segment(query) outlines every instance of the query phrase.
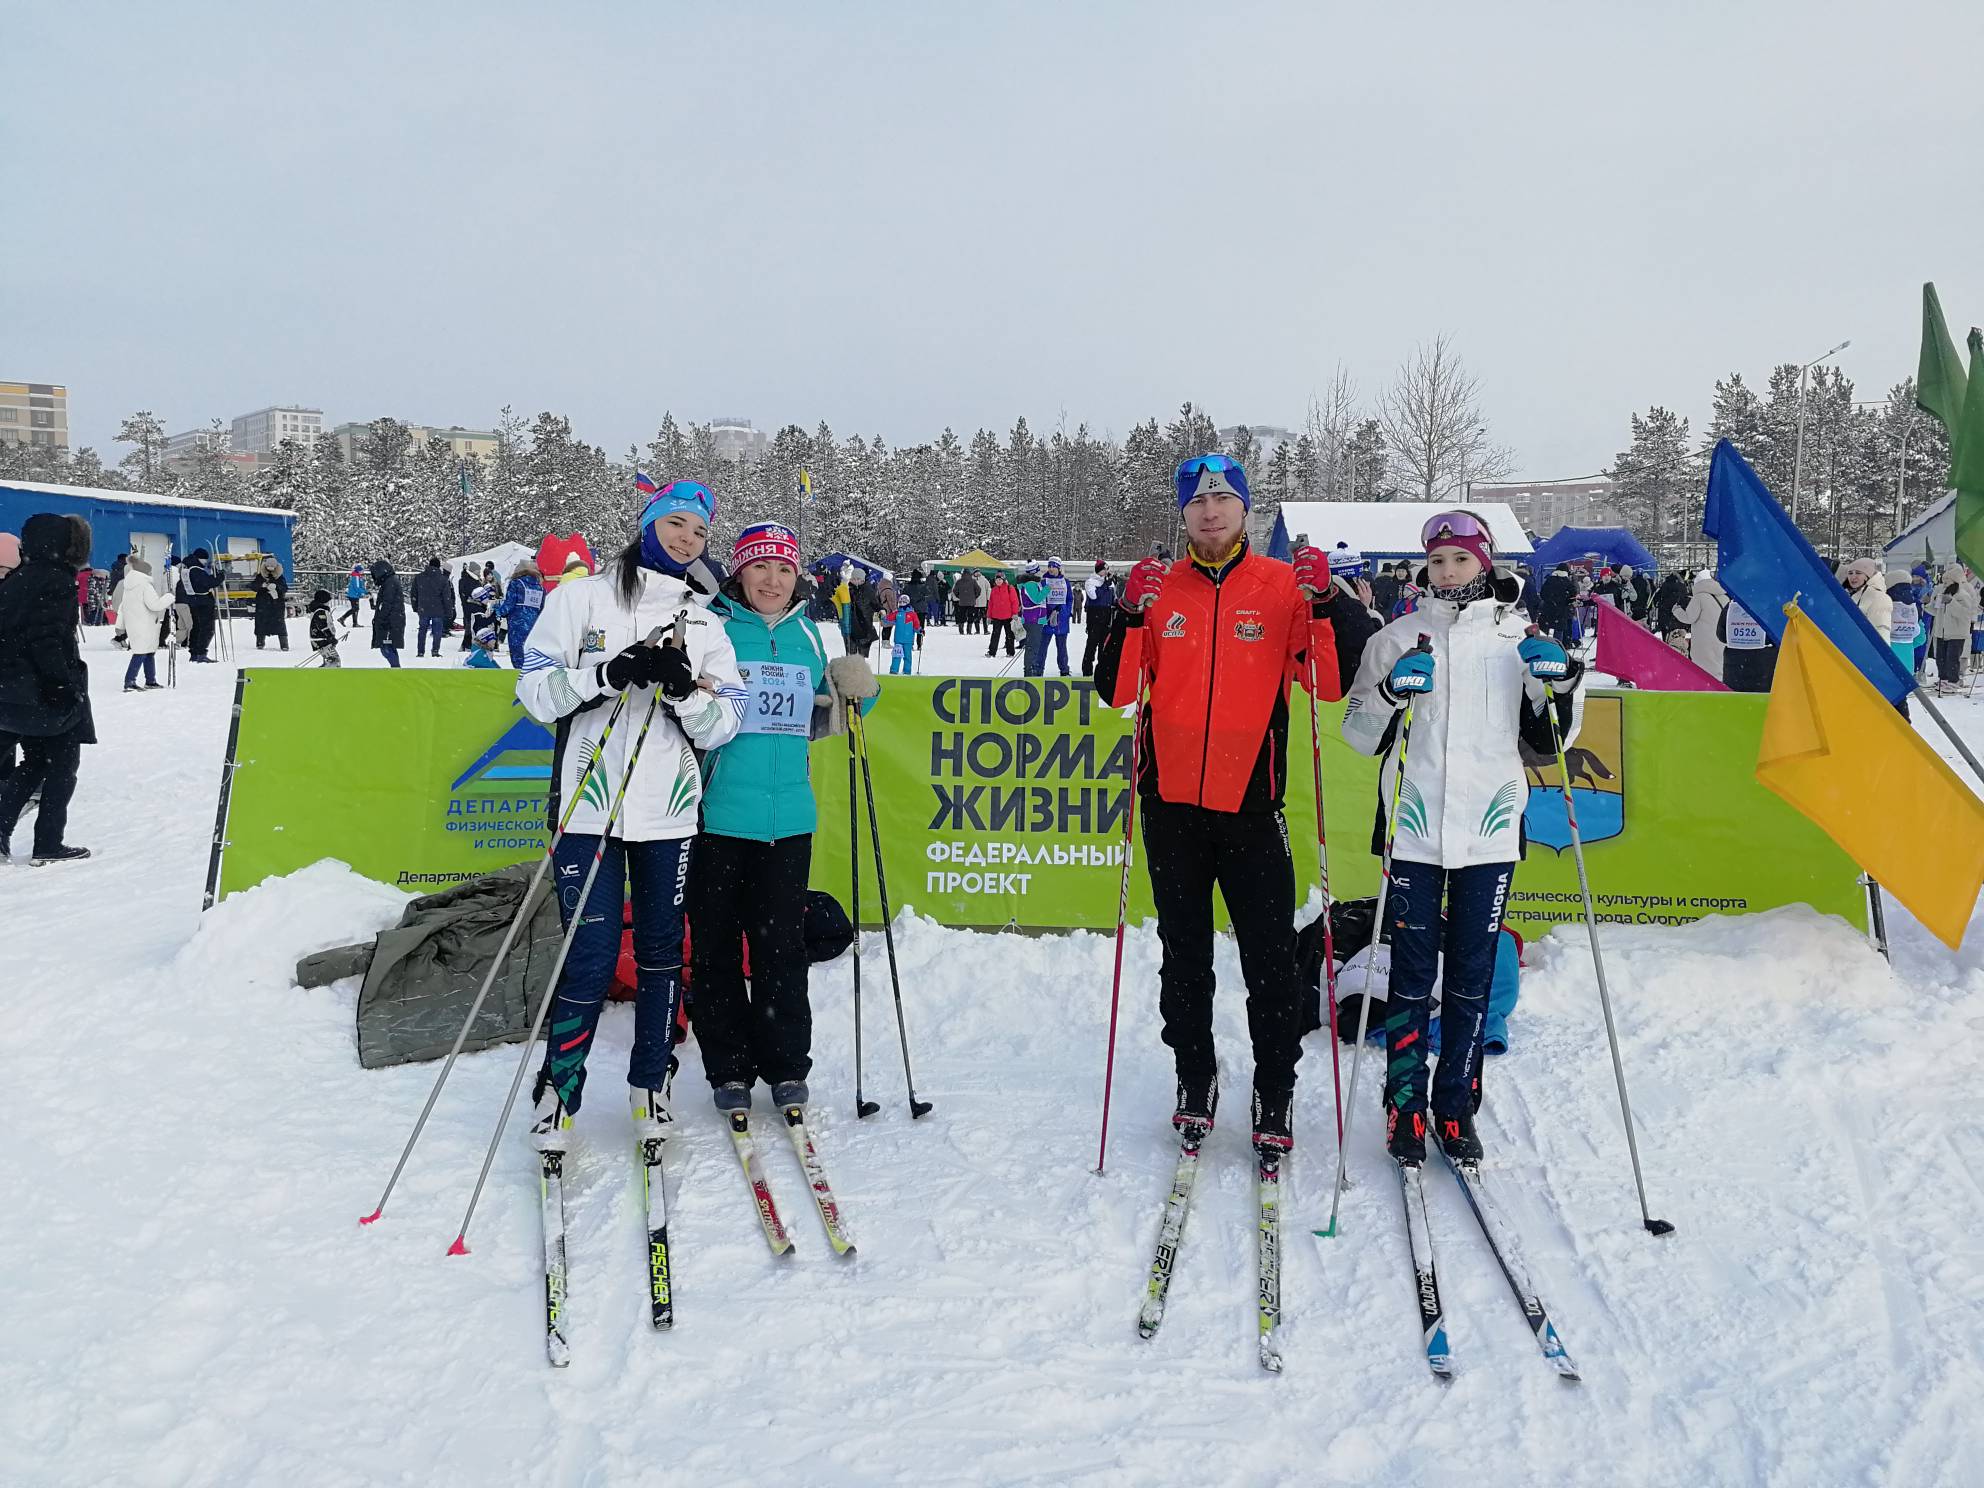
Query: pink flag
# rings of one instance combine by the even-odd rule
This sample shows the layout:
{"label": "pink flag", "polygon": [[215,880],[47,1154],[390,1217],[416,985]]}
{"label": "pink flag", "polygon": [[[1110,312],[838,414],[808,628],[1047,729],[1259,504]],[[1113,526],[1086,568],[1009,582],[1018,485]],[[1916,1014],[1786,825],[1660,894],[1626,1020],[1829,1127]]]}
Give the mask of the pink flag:
{"label": "pink flag", "polygon": [[1594,665],[1597,670],[1624,679],[1643,689],[1671,691],[1728,691],[1727,686],[1675,649],[1611,607],[1597,606],[1597,647]]}

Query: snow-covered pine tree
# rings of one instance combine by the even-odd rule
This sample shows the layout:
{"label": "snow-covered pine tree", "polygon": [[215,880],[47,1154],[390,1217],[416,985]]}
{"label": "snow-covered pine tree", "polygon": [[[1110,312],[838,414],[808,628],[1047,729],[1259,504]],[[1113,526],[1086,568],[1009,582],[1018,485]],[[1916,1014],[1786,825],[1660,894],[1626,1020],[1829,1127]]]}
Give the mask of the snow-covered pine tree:
{"label": "snow-covered pine tree", "polygon": [[1677,563],[1686,535],[1680,524],[1678,507],[1694,469],[1690,456],[1688,420],[1656,405],[1644,415],[1631,415],[1631,444],[1618,454],[1607,473],[1616,484],[1612,499],[1624,521],[1666,567]]}
{"label": "snow-covered pine tree", "polygon": [[157,493],[165,493],[167,473],[164,466],[164,454],[167,438],[163,424],[149,409],[143,409],[125,417],[113,442],[133,445],[133,450],[120,461],[120,468],[137,483],[137,489]]}

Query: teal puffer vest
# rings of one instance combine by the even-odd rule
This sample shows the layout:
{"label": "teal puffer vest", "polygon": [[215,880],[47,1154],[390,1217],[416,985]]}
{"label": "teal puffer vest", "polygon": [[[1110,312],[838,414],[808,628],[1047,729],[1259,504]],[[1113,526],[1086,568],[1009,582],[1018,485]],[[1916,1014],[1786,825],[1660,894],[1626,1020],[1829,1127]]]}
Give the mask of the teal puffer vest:
{"label": "teal puffer vest", "polygon": [[[712,753],[704,765],[703,831],[720,835],[767,842],[815,832],[817,812],[810,776],[808,739],[801,737],[746,732]],[[808,668],[816,695],[824,690],[826,653],[814,623],[805,616],[803,604],[797,604],[771,623],[740,601],[723,595],[711,604],[711,612],[721,615],[744,677],[747,694],[747,723],[756,700],[750,680],[755,663],[776,662]]]}

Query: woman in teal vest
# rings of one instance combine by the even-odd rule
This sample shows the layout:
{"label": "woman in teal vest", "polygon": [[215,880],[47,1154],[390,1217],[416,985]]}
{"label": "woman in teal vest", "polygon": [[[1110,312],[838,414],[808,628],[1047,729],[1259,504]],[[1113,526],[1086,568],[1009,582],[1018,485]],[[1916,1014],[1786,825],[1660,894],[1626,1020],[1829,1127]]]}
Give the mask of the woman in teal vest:
{"label": "woman in teal vest", "polygon": [[[810,738],[838,730],[843,708],[835,696],[873,697],[874,674],[860,657],[836,658],[830,690],[827,651],[798,589],[799,551],[795,533],[780,523],[747,526],[734,545],[731,577],[710,608],[724,623],[748,693],[741,732],[705,761],[702,831],[694,848],[688,893],[693,942],[692,1013],[716,1107],[725,1113],[749,1109],[755,1080],[765,1081],[779,1110],[807,1104],[811,1028],[803,921],[816,809],[809,769]],[[751,985],[747,996],[742,944],[748,935]]]}

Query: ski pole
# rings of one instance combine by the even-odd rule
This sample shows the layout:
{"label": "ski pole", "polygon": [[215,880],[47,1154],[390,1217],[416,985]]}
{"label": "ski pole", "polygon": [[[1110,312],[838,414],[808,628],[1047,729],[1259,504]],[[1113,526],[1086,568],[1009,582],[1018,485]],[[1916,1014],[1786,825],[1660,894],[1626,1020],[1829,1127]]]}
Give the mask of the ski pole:
{"label": "ski pole", "polygon": [[1673,1233],[1674,1225],[1650,1215],[1611,1000],[1599,941],[1594,904],[1587,873],[1564,746],[1552,697],[1546,701],[1545,711],[1549,722],[1584,908],[1596,978],[1615,1075],[1644,1228],[1655,1236]]}
{"label": "ski pole", "polygon": [[851,913],[853,929],[853,976],[855,1039],[855,1069],[857,1120],[879,1111],[879,1104],[865,1099],[863,1093],[862,1029],[861,1000],[860,892],[859,885],[860,861],[858,833],[858,797],[856,777],[857,763],[852,718],[859,705],[859,700],[849,700],[848,751],[849,841],[850,851]]}
{"label": "ski pole", "polygon": [[[358,1222],[369,1225],[377,1220],[395,1187],[464,1045],[471,1027],[509,955],[523,921],[530,915],[533,903],[579,802],[580,793],[575,790],[563,813],[493,959],[375,1209]],[[601,736],[597,758],[603,758],[604,750],[622,713],[628,693],[619,693]],[[649,645],[660,639],[661,630],[658,626],[648,637]]]}
{"label": "ski pole", "polygon": [[[1362,998],[1345,1111],[1345,1135],[1340,1140],[1330,1219],[1327,1229],[1316,1233],[1329,1237],[1337,1236],[1341,1197],[1346,1185],[1347,1136],[1355,1115],[1355,1098],[1369,1022],[1372,983],[1391,885],[1393,857],[1402,787],[1406,772],[1414,704],[1409,700],[1401,718],[1396,769],[1381,863],[1381,881],[1372,930],[1372,938],[1362,981]],[[1422,635],[1415,650],[1431,653],[1430,636]]]}
{"label": "ski pole", "polygon": [[[602,863],[646,739],[661,702],[660,689],[655,688],[600,834],[594,856],[577,898],[524,1045],[501,1113],[498,1119],[460,1227],[448,1254],[468,1254],[465,1237],[520,1088],[574,941]],[[676,644],[680,644],[683,621],[679,615],[676,624]]]}
{"label": "ski pole", "polygon": [[[1307,646],[1309,707],[1312,739],[1312,764],[1316,817],[1316,827],[1324,945],[1324,972],[1338,1144],[1341,1150],[1344,1133],[1344,1117],[1338,1037],[1336,1032],[1337,996],[1333,930],[1331,915],[1333,906],[1327,857],[1324,795],[1321,758],[1318,693],[1318,671],[1313,641]],[[1298,544],[1307,546],[1307,534],[1298,537]]]}
{"label": "ski pole", "polygon": [[871,774],[864,730],[856,710],[849,718],[852,735],[857,741],[870,830],[895,1011],[904,1064],[909,1107],[913,1120],[932,1110],[932,1104],[917,1097],[911,1070],[904,1011],[896,955],[894,950],[891,918]]}
{"label": "ski pole", "polygon": [[1133,851],[1144,714],[1149,682],[1148,645],[1140,645],[1137,691],[1133,713],[1131,766],[1126,798],[1122,869],[1120,873],[1109,1025],[1106,1051],[1105,1080],[1096,1174],[1103,1175],[1106,1164],[1106,1148],[1113,1087],[1113,1063],[1117,1037],[1120,996]]}

